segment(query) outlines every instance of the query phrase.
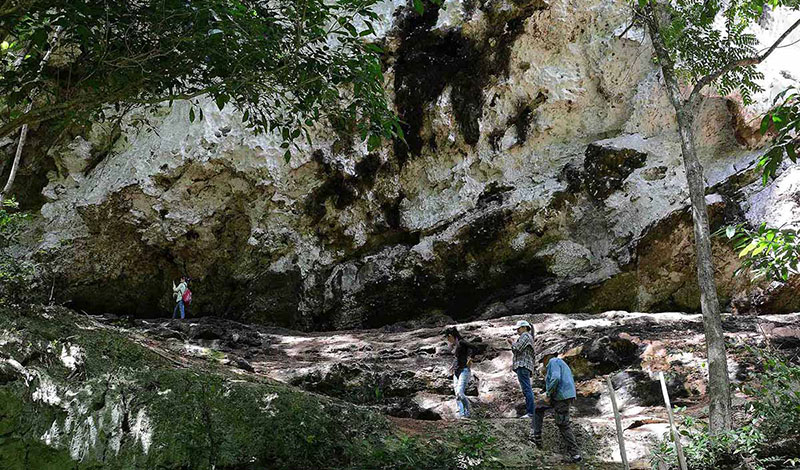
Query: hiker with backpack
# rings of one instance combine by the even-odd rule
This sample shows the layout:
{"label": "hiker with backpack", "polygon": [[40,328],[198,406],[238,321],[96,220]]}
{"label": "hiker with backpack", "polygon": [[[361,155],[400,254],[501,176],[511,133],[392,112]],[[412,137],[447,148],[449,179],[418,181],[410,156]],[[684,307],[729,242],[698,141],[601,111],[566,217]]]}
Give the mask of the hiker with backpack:
{"label": "hiker with backpack", "polygon": [[465,419],[470,417],[471,413],[471,406],[466,394],[466,389],[470,380],[472,360],[478,349],[475,345],[463,339],[456,327],[449,327],[444,332],[445,336],[450,346],[451,350],[454,354],[454,358],[451,367],[451,372],[453,379],[453,386],[458,408],[458,415],[460,419]]}
{"label": "hiker with backpack", "polygon": [[526,413],[520,417],[533,419],[535,414],[535,404],[533,391],[531,383],[531,377],[535,370],[535,362],[533,329],[530,323],[524,320],[519,320],[514,327],[519,336],[517,339],[509,338],[507,340],[511,347],[513,354],[512,370],[516,373],[521,389],[525,398],[526,406]]}
{"label": "hiker with backpack", "polygon": [[532,422],[533,442],[538,447],[542,448],[542,430],[545,410],[553,409],[554,420],[571,461],[576,463],[582,460],[577,442],[570,425],[570,408],[576,397],[576,389],[573,374],[566,362],[558,356],[557,352],[550,350],[543,353],[540,359],[540,371],[545,377],[546,401],[544,405],[536,408],[535,416]]}
{"label": "hiker with backpack", "polygon": [[186,306],[191,303],[192,296],[191,291],[188,287],[188,285],[190,278],[186,276],[181,276],[180,282],[176,287],[173,281],[173,294],[176,300],[176,304],[174,308],[172,317],[174,320],[177,316],[178,311],[180,311],[180,318],[184,320]]}

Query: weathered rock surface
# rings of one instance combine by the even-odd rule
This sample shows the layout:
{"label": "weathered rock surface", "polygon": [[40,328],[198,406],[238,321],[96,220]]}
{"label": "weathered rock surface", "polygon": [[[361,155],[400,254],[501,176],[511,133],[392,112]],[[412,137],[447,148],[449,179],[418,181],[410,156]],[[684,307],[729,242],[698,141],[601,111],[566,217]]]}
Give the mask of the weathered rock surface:
{"label": "weathered rock surface", "polygon": [[[307,333],[210,318],[195,321],[141,320],[128,317],[86,317],[58,307],[37,307],[22,312],[0,309],[0,466],[11,470],[44,469],[61,470],[158,468],[227,469],[297,468],[376,469],[397,463],[395,432],[456,443],[456,450],[470,440],[492,438],[499,451],[498,462],[464,466],[455,461],[423,462],[439,468],[520,468],[569,469],[554,456],[558,440],[550,419],[545,422],[547,453],[536,452],[528,440],[529,421],[515,418],[523,412],[523,398],[510,368],[511,354],[505,341],[519,316],[459,324],[460,329],[484,346],[476,362],[469,394],[477,419],[469,423],[457,421],[447,369],[452,358],[441,335],[441,326],[401,324],[374,330]],[[619,399],[629,458],[644,469],[653,439],[662,437],[667,428],[656,373],[664,371],[673,403],[687,407],[682,413],[705,417],[705,364],[700,315],[611,312],[598,315],[534,315],[538,351],[558,349],[576,372],[579,393],[573,415],[583,451],[593,469],[618,468],[617,444],[605,376],[611,377]],[[761,367],[746,346],[772,345],[794,355],[800,348],[800,314],[776,316],[726,316],[732,380],[743,384]],[[743,395],[736,395],[736,410],[743,410]],[[381,414],[389,414],[391,426]]]}
{"label": "weathered rock surface", "polygon": [[[203,102],[205,120],[190,125],[185,102],[146,117],[151,125],[137,130],[130,122],[111,146],[103,125],[50,152],[54,165],[39,165],[47,172],[38,227],[26,242],[52,265],[57,298],[89,312],[130,312],[149,317],[171,309],[170,282],[184,272],[195,278],[193,312],[306,329],[368,327],[443,313],[454,318],[487,317],[545,311],[662,310],[696,311],[698,304],[684,174],[671,109],[663,93],[644,33],[634,28],[619,38],[629,21],[628,2],[617,0],[446,1],[441,8],[430,4],[421,17],[403,0],[381,2],[387,20],[380,28],[394,105],[406,124],[407,145],[397,142],[370,153],[352,137],[320,125],[312,142],[284,164],[278,137],[249,133],[235,112]],[[790,168],[770,187],[761,189],[751,168],[759,143],[748,117],[765,106],[773,94],[798,80],[797,61],[783,60],[766,70],[765,88],[753,107],[743,108],[734,97],[709,96],[703,104],[696,133],[715,223],[741,221],[796,222],[797,168]],[[730,277],[737,265],[729,247],[715,245],[721,299],[750,295],[748,286]],[[796,294],[749,304],[774,312],[800,309]],[[762,24],[781,26],[785,15],[772,13]],[[769,37],[771,30],[757,30],[758,37]]]}
{"label": "weathered rock surface", "polygon": [[[420,428],[419,421],[449,422],[455,420],[456,408],[448,369],[453,358],[441,334],[444,324],[425,327],[409,323],[372,330],[311,333],[245,325],[223,320],[206,318],[187,322],[137,320],[128,333],[158,339],[157,343],[170,357],[214,357],[233,368],[242,368],[239,361],[242,356],[256,373],[311,391],[369,407],[393,417],[406,419],[402,426]],[[604,377],[610,376],[618,397],[630,460],[647,460],[652,442],[668,431],[658,373],[664,372],[673,404],[687,407],[686,413],[702,418],[707,414],[706,389],[707,372],[701,315],[694,314],[609,312],[597,315],[537,315],[528,318],[535,325],[537,350],[560,350],[576,376],[579,394],[574,415],[586,449],[599,461],[619,462],[612,409]],[[480,420],[502,420],[519,433],[526,433],[525,420],[515,419],[524,413],[524,401],[511,366],[512,355],[506,341],[518,316],[458,324],[464,334],[482,345],[467,395],[472,399],[474,415]],[[743,383],[762,368],[748,347],[771,346],[792,353],[800,348],[800,315],[757,316],[729,315],[723,320],[729,345],[729,367],[733,383]],[[199,338],[197,331],[218,331],[214,338]],[[162,334],[166,331],[180,332],[180,338]],[[738,409],[745,396],[738,394],[735,399]],[[538,395],[542,385],[540,380],[533,383]]]}

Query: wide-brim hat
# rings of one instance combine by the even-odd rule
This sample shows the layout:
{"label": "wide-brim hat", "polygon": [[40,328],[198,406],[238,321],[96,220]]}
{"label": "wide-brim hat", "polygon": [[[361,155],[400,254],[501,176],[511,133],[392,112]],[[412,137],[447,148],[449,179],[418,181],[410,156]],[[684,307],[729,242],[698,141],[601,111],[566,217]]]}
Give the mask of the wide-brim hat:
{"label": "wide-brim hat", "polygon": [[545,349],[536,355],[535,359],[537,363],[542,361],[544,359],[549,356],[558,356],[562,351],[562,346],[556,345]]}
{"label": "wide-brim hat", "polygon": [[514,328],[517,329],[518,329],[521,327],[526,327],[530,329],[532,329],[532,327],[530,323],[528,321],[524,320],[520,320],[519,322],[518,320]]}

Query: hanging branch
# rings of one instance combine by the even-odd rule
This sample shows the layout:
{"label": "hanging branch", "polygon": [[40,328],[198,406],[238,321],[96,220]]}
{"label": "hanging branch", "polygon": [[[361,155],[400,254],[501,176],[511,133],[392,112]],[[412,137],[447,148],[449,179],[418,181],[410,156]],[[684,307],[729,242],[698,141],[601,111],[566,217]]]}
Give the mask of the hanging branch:
{"label": "hanging branch", "polygon": [[691,92],[689,97],[686,102],[691,109],[693,110],[699,100],[702,89],[723,75],[738,68],[760,64],[777,49],[780,45],[800,24],[800,19],[799,19],[783,32],[783,34],[762,54],[733,61],[730,62],[716,71],[699,79]]}

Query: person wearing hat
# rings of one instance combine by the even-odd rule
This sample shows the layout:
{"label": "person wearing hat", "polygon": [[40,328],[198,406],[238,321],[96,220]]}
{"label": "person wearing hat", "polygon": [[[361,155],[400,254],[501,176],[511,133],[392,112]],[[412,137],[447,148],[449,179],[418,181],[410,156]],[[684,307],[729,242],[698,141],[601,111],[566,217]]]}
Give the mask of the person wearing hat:
{"label": "person wearing hat", "polygon": [[570,425],[570,407],[576,396],[576,389],[573,375],[569,367],[564,360],[559,357],[556,350],[551,349],[542,353],[540,360],[541,365],[540,372],[545,374],[546,399],[550,406],[546,406],[537,411],[532,422],[533,432],[533,440],[537,447],[542,447],[542,431],[544,415],[544,411],[551,408],[553,409],[555,423],[559,430],[562,439],[567,449],[569,458],[576,463],[582,460],[577,442]]}
{"label": "person wearing hat", "polygon": [[524,320],[520,320],[515,324],[515,329],[519,336],[517,339],[509,338],[507,340],[511,347],[513,354],[512,370],[516,373],[522,391],[525,398],[526,406],[526,414],[520,418],[534,418],[535,412],[535,402],[531,382],[531,377],[535,370],[535,356],[533,340],[533,329],[530,323]]}

